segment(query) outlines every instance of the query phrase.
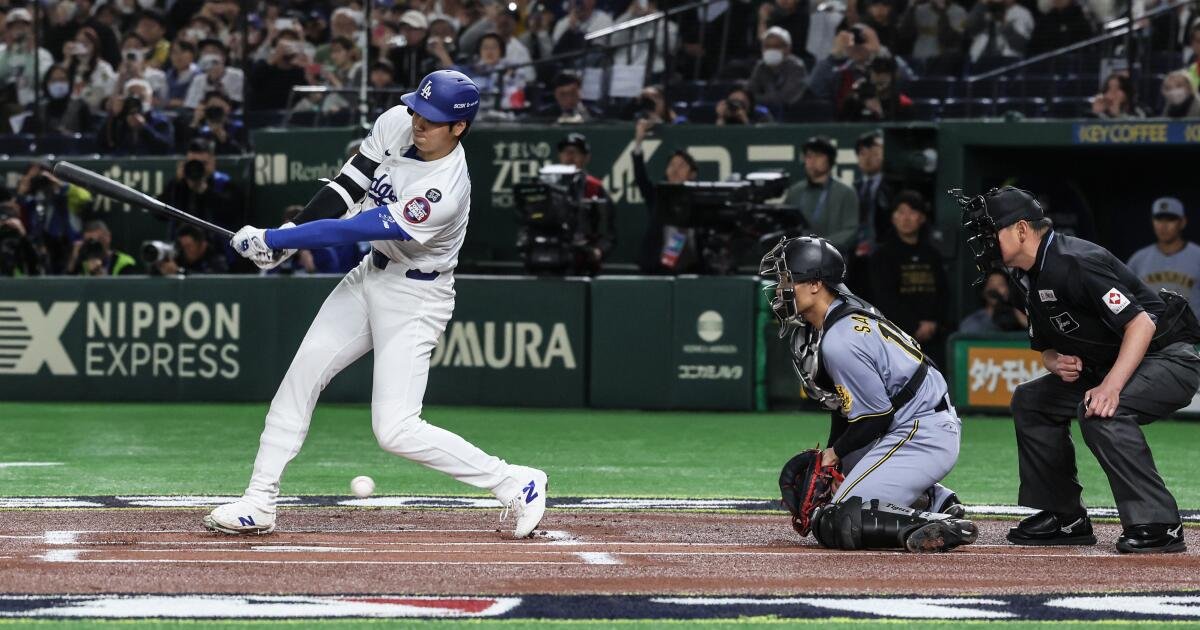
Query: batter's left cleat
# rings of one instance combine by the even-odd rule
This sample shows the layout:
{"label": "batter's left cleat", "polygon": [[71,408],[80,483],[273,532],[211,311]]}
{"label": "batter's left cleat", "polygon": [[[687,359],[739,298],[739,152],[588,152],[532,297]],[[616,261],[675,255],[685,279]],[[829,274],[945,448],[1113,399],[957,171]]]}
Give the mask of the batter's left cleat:
{"label": "batter's left cleat", "polygon": [[969,520],[949,518],[930,522],[912,531],[905,540],[905,546],[908,551],[915,553],[932,553],[949,551],[959,546],[972,543],[977,539],[978,531],[974,523]]}
{"label": "batter's left cleat", "polygon": [[508,501],[502,517],[502,521],[510,511],[516,516],[516,522],[513,533],[515,538],[524,538],[529,536],[540,523],[545,513],[548,478],[544,471],[528,467],[518,466],[513,469],[515,477],[521,485],[520,493]]}
{"label": "batter's left cleat", "polygon": [[205,527],[211,531],[233,535],[256,534],[269,534],[275,529],[276,514],[272,512],[266,512],[243,500],[239,500],[234,502],[217,507],[211,513],[204,517],[203,523]]}

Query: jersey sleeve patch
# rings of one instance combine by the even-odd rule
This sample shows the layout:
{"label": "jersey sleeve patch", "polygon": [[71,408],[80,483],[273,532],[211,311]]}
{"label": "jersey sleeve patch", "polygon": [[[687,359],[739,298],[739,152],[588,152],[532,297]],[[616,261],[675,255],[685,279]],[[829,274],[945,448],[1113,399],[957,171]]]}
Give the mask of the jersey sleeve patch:
{"label": "jersey sleeve patch", "polygon": [[1108,290],[1101,298],[1106,307],[1115,314],[1121,313],[1129,304],[1128,298],[1120,291],[1114,287]]}
{"label": "jersey sleeve patch", "polygon": [[853,405],[852,395],[846,387],[838,383],[835,387],[835,393],[839,396],[841,403],[841,407],[840,409],[843,416],[848,416]]}
{"label": "jersey sleeve patch", "polygon": [[418,196],[411,199],[404,204],[402,211],[402,215],[406,222],[413,224],[421,224],[428,220],[431,213],[431,206],[428,200],[423,197]]}

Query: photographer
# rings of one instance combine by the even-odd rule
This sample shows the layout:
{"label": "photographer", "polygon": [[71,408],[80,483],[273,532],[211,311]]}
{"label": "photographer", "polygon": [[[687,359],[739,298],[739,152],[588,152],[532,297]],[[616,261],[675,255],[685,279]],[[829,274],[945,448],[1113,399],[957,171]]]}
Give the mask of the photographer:
{"label": "photographer", "polygon": [[228,272],[228,263],[220,246],[212,244],[201,229],[191,225],[183,225],[178,231],[175,242],[174,256],[154,262],[152,269],[162,276],[211,274],[219,274]]}
{"label": "photographer", "polygon": [[231,118],[233,104],[223,92],[213,91],[206,96],[200,107],[194,110],[190,124],[181,135],[181,148],[186,148],[194,138],[204,138],[212,141],[215,153],[219,155],[234,155],[246,153],[245,130],[241,123]]}
{"label": "photographer", "polygon": [[584,274],[593,275],[599,272],[604,258],[611,252],[616,240],[615,215],[612,202],[601,180],[586,172],[586,167],[590,160],[590,146],[584,134],[572,132],[559,141],[557,147],[560,164],[574,166],[585,175],[581,200],[589,203],[584,204],[585,212],[581,213],[575,236],[576,259],[575,272]]}
{"label": "photographer", "polygon": [[988,274],[983,288],[982,296],[985,306],[965,317],[960,323],[958,332],[965,334],[985,334],[1003,332],[1015,332],[1024,331],[1028,326],[1028,318],[1024,312],[1012,304],[1007,275],[1001,271],[993,271]]}
{"label": "photographer", "polygon": [[[245,76],[241,69],[227,66],[228,50],[221,41],[213,39],[206,39],[197,44],[200,55],[198,64],[200,71],[191,81],[183,105],[187,108],[193,109],[199,107],[205,95],[214,90],[224,92],[234,103],[242,103]],[[260,89],[260,85],[255,85],[256,90]]]}
{"label": "photographer", "polygon": [[661,86],[651,85],[643,88],[638,99],[634,103],[634,119],[638,121],[647,120],[651,126],[662,123],[670,125],[680,124],[688,122],[687,117],[679,114],[667,103]]}
{"label": "photographer", "polygon": [[965,25],[965,36],[970,39],[969,54],[972,62],[987,58],[1020,58],[1024,57],[1035,26],[1033,15],[1029,10],[1014,0],[981,0],[972,8],[967,17]]}
{"label": "photographer", "polygon": [[718,102],[715,107],[716,115],[716,124],[720,126],[729,125],[746,125],[771,122],[770,114],[755,106],[753,95],[745,88],[737,87],[730,91],[726,98]]}
{"label": "photographer", "polygon": [[433,67],[434,60],[425,42],[428,31],[428,20],[424,14],[416,10],[407,10],[400,16],[399,35],[391,38],[386,43],[386,58],[394,65],[397,81],[402,87],[415,88],[421,78]]}
{"label": "photographer", "polygon": [[[641,118],[636,122],[634,147],[631,154],[635,180],[648,212],[648,221],[638,261],[640,272],[650,274],[667,274],[694,273],[699,267],[694,230],[661,223],[657,213],[655,187],[648,174],[642,145],[647,133],[656,124],[652,118]],[[698,174],[696,160],[684,150],[676,150],[668,160],[664,175],[666,182],[674,184],[695,180]]]}
{"label": "photographer", "polygon": [[851,122],[872,121],[903,121],[912,119],[912,101],[905,95],[898,92],[895,84],[897,67],[893,57],[880,55],[874,58],[869,64],[867,77],[861,78],[856,81],[851,92],[843,101],[838,120]]}
{"label": "photographer", "polygon": [[138,273],[137,261],[127,253],[113,249],[111,245],[112,235],[105,222],[101,220],[90,220],[83,227],[82,239],[75,242],[67,273],[96,277],[126,275]]}
{"label": "photographer", "polygon": [[79,237],[82,221],[91,214],[92,194],[82,187],[62,182],[52,174],[50,162],[37,161],[32,163],[18,184],[16,194],[17,200],[25,216],[30,239],[45,257],[46,274],[59,274],[65,271],[73,244]]}
{"label": "photographer", "polygon": [[[163,202],[196,216],[225,227],[234,227],[245,223],[243,213],[243,197],[228,174],[217,170],[212,141],[204,138],[196,138],[191,141],[184,159],[178,163],[175,178],[167,184],[161,198]],[[217,237],[213,237],[217,245],[223,248],[224,244]]]}
{"label": "photographer", "polygon": [[810,78],[809,89],[815,97],[834,101],[837,112],[841,109],[843,102],[850,94],[859,79],[867,78],[870,65],[875,58],[882,55],[891,55],[896,63],[895,82],[900,89],[905,83],[914,79],[915,75],[903,59],[896,57],[881,45],[874,30],[864,24],[857,24],[837,32],[830,55],[818,62]]}
{"label": "photographer", "polygon": [[121,62],[118,68],[118,75],[117,84],[124,86],[132,79],[143,79],[152,87],[153,103],[156,107],[161,107],[167,100],[167,85],[165,73],[159,68],[153,66],[147,60],[150,51],[144,41],[137,34],[130,32],[122,39]]}
{"label": "photographer", "polygon": [[294,31],[286,30],[279,33],[272,45],[269,60],[256,62],[250,72],[250,78],[252,89],[247,100],[247,110],[282,110],[288,107],[292,87],[299,85],[306,85],[314,82],[317,66],[309,63],[305,56],[300,38]]}
{"label": "photographer", "polygon": [[174,131],[171,121],[152,107],[153,94],[149,83],[141,79],[131,79],[125,85],[124,98],[115,95],[108,100],[109,117],[103,125],[98,138],[99,148],[108,153],[122,155],[150,155],[170,153],[174,146]]}
{"label": "photographer", "polygon": [[0,276],[9,277],[34,276],[44,273],[42,258],[27,233],[26,227],[21,220],[21,211],[7,190],[3,189],[0,193],[4,198],[0,203]]}
{"label": "photographer", "polygon": [[[4,44],[0,48],[0,86],[14,86],[15,90],[7,90],[3,92],[10,116],[30,106],[35,100],[36,95],[35,88],[33,36],[31,27],[32,17],[29,10],[24,8],[9,9],[4,21]],[[38,71],[44,75],[54,63],[52,55],[40,46],[36,51]]]}

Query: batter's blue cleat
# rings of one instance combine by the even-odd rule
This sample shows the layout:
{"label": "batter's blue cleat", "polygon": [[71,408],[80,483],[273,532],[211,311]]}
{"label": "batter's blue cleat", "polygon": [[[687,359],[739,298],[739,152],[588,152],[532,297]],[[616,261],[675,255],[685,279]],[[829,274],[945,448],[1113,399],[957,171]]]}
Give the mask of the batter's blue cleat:
{"label": "batter's blue cleat", "polygon": [[514,476],[521,485],[520,492],[506,503],[501,517],[502,521],[510,511],[515,515],[516,519],[513,535],[517,538],[524,538],[529,536],[540,523],[544,515],[546,507],[546,495],[548,480],[546,473],[538,469],[520,466],[513,466]]}
{"label": "batter's blue cleat", "polygon": [[276,513],[262,510],[242,499],[216,508],[203,519],[204,526],[211,531],[234,535],[251,534],[269,534],[275,529]]}

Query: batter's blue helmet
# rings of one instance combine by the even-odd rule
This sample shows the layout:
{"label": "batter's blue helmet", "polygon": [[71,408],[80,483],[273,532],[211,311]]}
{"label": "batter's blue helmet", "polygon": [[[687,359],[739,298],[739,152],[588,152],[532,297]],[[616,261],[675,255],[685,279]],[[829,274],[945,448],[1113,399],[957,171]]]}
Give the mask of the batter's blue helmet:
{"label": "batter's blue helmet", "polygon": [[478,110],[480,98],[479,90],[472,80],[462,73],[454,70],[438,70],[427,75],[422,79],[416,91],[402,95],[401,99],[404,104],[429,121],[441,123],[463,121],[472,122]]}

